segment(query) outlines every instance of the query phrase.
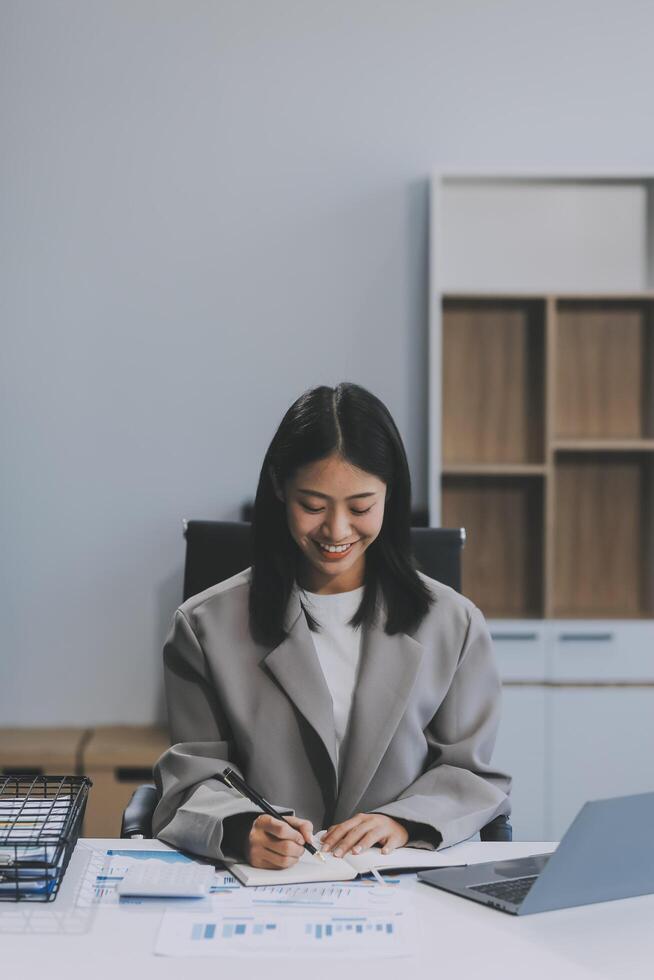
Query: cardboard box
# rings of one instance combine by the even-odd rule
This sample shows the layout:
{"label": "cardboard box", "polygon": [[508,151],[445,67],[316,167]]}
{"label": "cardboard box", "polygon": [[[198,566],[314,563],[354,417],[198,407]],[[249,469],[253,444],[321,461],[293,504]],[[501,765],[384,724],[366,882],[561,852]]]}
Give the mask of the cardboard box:
{"label": "cardboard box", "polygon": [[123,812],[137,785],[153,782],[152,767],[161,754],[170,746],[166,729],[150,726],[104,726],[93,729],[83,748],[83,772],[94,782],[89,794],[84,823],[83,837],[119,838]]}
{"label": "cardboard box", "polygon": [[82,749],[90,734],[90,729],[73,727],[52,728],[46,727],[37,728],[0,728],[0,773],[5,775],[82,775]]}

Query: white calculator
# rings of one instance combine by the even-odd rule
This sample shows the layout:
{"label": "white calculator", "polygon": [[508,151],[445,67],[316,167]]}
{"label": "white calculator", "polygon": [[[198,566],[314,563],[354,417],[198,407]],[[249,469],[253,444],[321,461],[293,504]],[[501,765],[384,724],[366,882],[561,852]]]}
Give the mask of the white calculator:
{"label": "white calculator", "polygon": [[211,886],[215,881],[215,871],[213,866],[189,862],[170,862],[154,859],[148,859],[137,863],[128,869],[123,879],[117,884],[117,891],[120,896],[133,896],[167,898],[202,898],[208,895]]}

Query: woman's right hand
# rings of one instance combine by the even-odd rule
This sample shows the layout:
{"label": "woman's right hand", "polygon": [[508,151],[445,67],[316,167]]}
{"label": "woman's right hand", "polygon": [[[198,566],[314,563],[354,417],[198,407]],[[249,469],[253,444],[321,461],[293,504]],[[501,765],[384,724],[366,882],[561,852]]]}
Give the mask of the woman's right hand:
{"label": "woman's right hand", "polygon": [[312,842],[312,825],[310,821],[291,816],[285,818],[288,824],[267,814],[262,814],[253,822],[246,845],[246,858],[249,864],[255,867],[270,869],[284,869],[293,866],[304,852],[303,842]]}

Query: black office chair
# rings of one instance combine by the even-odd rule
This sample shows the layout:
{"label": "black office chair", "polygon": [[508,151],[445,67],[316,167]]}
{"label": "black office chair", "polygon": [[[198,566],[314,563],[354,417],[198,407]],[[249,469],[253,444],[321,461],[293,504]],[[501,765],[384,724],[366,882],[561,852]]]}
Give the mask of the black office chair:
{"label": "black office chair", "polygon": [[[250,565],[252,561],[251,540],[251,524],[243,522],[189,521],[184,523],[186,544],[186,557],[183,590],[184,599],[197,594],[207,588],[230,577]],[[411,533],[413,550],[421,570],[427,575],[460,591],[461,587],[461,552],[466,539],[464,529],[412,528]]]}
{"label": "black office chair", "polygon": [[[251,564],[251,524],[245,522],[185,521],[186,554],[183,593],[185,599],[230,577]],[[413,550],[419,567],[427,575],[460,591],[461,583],[461,552],[465,543],[465,529],[412,528],[411,533]],[[157,801],[156,787],[149,784],[137,787],[123,815],[121,837],[152,837],[152,817]],[[500,815],[480,830],[481,840],[498,841],[511,841],[512,828],[507,816]]]}

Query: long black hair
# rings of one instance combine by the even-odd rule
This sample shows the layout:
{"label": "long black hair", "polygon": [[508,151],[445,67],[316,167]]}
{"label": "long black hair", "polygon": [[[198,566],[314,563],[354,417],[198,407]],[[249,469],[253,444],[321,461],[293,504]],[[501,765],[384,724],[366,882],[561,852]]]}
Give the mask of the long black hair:
{"label": "long black hair", "polygon": [[[261,470],[255,501],[253,523],[253,557],[249,604],[250,629],[255,641],[275,646],[285,638],[284,621],[287,605],[298,574],[301,553],[289,530],[285,504],[275,493],[301,467],[336,453],[352,465],[377,477],[386,484],[385,512],[380,533],[365,551],[364,593],[360,606],[350,622],[352,626],[369,625],[376,619],[379,598],[383,598],[387,612],[384,628],[388,635],[411,631],[419,625],[434,600],[432,594],[417,572],[410,541],[411,487],[409,469],[402,440],[390,413],[381,400],[359,385],[345,382],[334,387],[321,386],[310,389],[300,396],[286,412],[266,453]],[[310,629],[318,626],[305,609]]]}

